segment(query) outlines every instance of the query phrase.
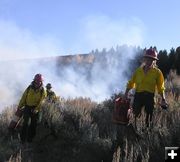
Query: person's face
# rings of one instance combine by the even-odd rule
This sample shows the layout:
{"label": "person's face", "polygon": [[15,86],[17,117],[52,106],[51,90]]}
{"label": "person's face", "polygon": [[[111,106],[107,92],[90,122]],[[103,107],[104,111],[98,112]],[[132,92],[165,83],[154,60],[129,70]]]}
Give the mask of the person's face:
{"label": "person's face", "polygon": [[34,83],[35,87],[38,88],[42,85],[42,82],[40,81],[35,80]]}
{"label": "person's face", "polygon": [[144,57],[144,60],[145,66],[149,67],[153,65],[154,59],[149,57]]}

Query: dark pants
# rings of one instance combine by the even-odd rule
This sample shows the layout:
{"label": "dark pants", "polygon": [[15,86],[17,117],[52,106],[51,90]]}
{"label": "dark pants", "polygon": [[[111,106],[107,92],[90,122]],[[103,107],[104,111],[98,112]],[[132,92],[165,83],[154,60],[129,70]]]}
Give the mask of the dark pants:
{"label": "dark pants", "polygon": [[154,107],[154,93],[146,92],[136,92],[135,94],[133,106],[133,112],[135,116],[135,125],[136,123],[136,118],[140,116],[142,109],[143,105],[145,107],[146,117],[146,126],[149,127],[149,122],[152,122],[152,119]]}
{"label": "dark pants", "polygon": [[37,122],[38,118],[38,114],[35,114],[33,113],[34,107],[32,107],[26,106],[24,110],[23,119],[23,121],[24,119],[22,128],[21,133],[21,135],[20,133],[22,143],[27,142],[25,141],[29,142],[32,142],[32,139],[35,137],[36,133]]}

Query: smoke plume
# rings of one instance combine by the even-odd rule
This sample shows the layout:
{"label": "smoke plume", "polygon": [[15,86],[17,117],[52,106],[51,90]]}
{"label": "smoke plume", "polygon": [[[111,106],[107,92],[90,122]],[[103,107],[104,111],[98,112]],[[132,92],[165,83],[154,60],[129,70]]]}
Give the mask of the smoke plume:
{"label": "smoke plume", "polygon": [[[0,20],[0,65],[1,63],[0,74],[1,77],[0,82],[0,110],[7,106],[14,104],[18,104],[20,98],[24,90],[31,82],[36,73],[41,73],[44,78],[44,85],[51,82],[53,89],[57,95],[65,98],[82,96],[91,98],[91,99],[99,102],[107,98],[113,93],[124,89],[127,78],[125,78],[123,74],[124,70],[127,66],[128,59],[132,59],[134,56],[134,49],[132,46],[122,46],[109,49],[104,49],[101,51],[94,51],[85,56],[80,55],[72,56],[56,57],[61,50],[63,53],[68,50],[61,48],[60,42],[48,35],[38,36],[33,34],[27,29],[23,29],[19,27],[13,22]],[[112,45],[116,44],[109,41],[104,43],[102,43],[105,38],[102,33],[98,37],[99,28],[96,20],[88,19],[84,25],[84,35],[81,31],[80,35],[83,39],[78,44],[73,42],[70,46],[76,51],[76,48],[82,49],[84,39],[86,49],[93,47],[106,47],[107,43]],[[91,43],[96,39],[89,40],[89,47],[88,44],[88,40],[91,34],[93,35],[92,31],[97,35],[99,40],[96,45]],[[117,30],[117,27],[113,29],[112,24],[110,27],[106,26],[106,30],[111,29],[114,36]],[[103,26],[103,19],[100,23],[100,26]],[[115,23],[111,22],[116,26],[120,26]],[[75,49],[72,44],[77,45]],[[121,36],[120,32],[117,33]],[[98,32],[95,32],[96,28]]]}

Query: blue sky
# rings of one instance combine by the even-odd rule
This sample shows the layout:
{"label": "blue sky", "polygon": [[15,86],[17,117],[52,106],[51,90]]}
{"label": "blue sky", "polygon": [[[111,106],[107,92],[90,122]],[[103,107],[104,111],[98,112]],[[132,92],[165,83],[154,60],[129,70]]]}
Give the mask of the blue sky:
{"label": "blue sky", "polygon": [[40,57],[84,53],[88,53],[94,49],[98,48],[100,50],[104,47],[108,49],[117,45],[125,44],[139,46],[143,48],[153,45],[157,46],[158,50],[163,49],[169,50],[173,47],[175,48],[180,45],[179,43],[180,29],[180,12],[179,8],[180,4],[179,0],[119,0],[0,0],[0,60],[19,58]]}

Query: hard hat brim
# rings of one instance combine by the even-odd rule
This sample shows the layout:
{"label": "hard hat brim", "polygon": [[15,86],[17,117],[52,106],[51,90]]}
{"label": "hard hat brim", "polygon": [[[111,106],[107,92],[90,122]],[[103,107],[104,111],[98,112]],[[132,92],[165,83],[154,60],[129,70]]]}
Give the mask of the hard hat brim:
{"label": "hard hat brim", "polygon": [[155,60],[160,60],[156,57],[151,56],[147,55],[144,55],[144,57],[146,57],[151,58]]}

